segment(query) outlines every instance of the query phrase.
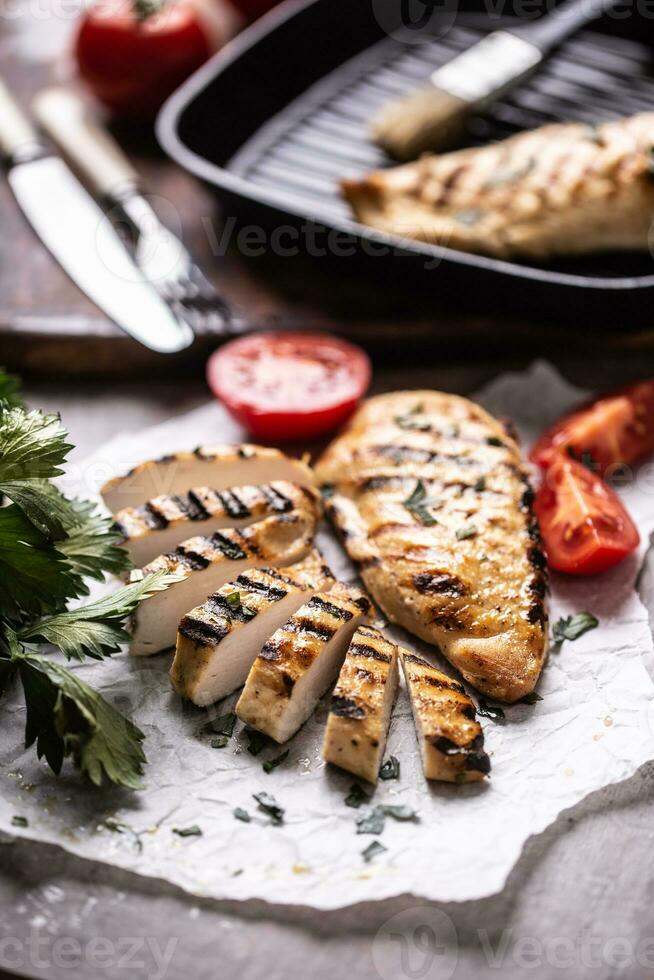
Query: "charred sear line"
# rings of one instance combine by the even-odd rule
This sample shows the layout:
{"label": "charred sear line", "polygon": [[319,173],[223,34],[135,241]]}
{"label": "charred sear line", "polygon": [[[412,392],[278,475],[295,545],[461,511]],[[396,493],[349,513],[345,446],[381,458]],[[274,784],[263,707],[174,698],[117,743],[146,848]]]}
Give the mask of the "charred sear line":
{"label": "charred sear line", "polygon": [[356,482],[356,487],[360,492],[365,493],[387,488],[392,487],[402,487],[407,481],[404,477],[398,476],[388,476],[381,476],[369,477]]}
{"label": "charred sear line", "polygon": [[431,615],[431,622],[438,625],[441,628],[448,631],[456,631],[460,632],[466,630],[466,624],[457,616],[453,613],[433,607],[430,609]]}
{"label": "charred sear line", "polygon": [[233,490],[216,491],[226,513],[231,517],[237,519],[244,519],[251,516],[251,511]]}
{"label": "charred sear line", "polygon": [[460,746],[445,736],[437,736],[429,739],[436,750],[448,757],[464,757],[464,769],[478,771],[487,774],[490,770],[490,760],[483,748],[484,742],[483,734],[479,734],[470,742],[466,745]]}
{"label": "charred sear line", "polygon": [[343,717],[353,719],[360,719],[364,718],[366,713],[363,707],[357,704],[357,702],[350,698],[334,695],[331,700],[330,712],[339,717]]}
{"label": "charred sear line", "polygon": [[267,661],[276,661],[282,658],[282,646],[276,641],[269,639],[263,646],[259,655],[260,658]]}
{"label": "charred sear line", "polygon": [[[219,551],[231,560],[244,559],[248,557],[247,552],[240,547],[237,543],[218,532],[214,532],[211,538],[211,541]],[[248,542],[251,553],[256,553],[256,549]]]}
{"label": "charred sear line", "polygon": [[210,563],[209,559],[195,551],[186,549],[180,545],[170,556],[181,564],[189,568],[196,570],[206,569]]}
{"label": "charred sear line", "polygon": [[229,634],[230,630],[228,626],[223,626],[209,623],[189,617],[184,617],[181,621],[178,628],[179,633],[186,638],[197,644],[208,645],[219,643]]}
{"label": "charred sear line", "polygon": [[319,609],[337,619],[344,621],[350,621],[353,617],[353,613],[349,610],[336,605],[316,595],[309,601],[308,606],[314,609]]}
{"label": "charred sear line", "polygon": [[547,567],[547,561],[544,552],[540,547],[532,546],[529,550],[527,555],[529,563],[535,568],[542,571],[545,571]]}
{"label": "charred sear line", "polygon": [[269,505],[271,510],[278,513],[286,512],[292,509],[293,505],[290,499],[270,485],[263,485],[259,488]]}
{"label": "charred sear line", "polygon": [[325,641],[330,641],[336,632],[336,628],[317,623],[310,619],[304,618],[294,618],[289,622],[285,628],[288,631],[296,634],[307,633],[316,636]]}
{"label": "charred sear line", "polygon": [[371,608],[371,603],[369,599],[364,596],[354,598],[354,602],[364,614],[368,614]]}
{"label": "charred sear line", "polygon": [[250,592],[260,595],[265,598],[273,601],[277,601],[283,599],[288,594],[288,590],[267,585],[251,578],[244,574],[240,574],[236,580],[237,584],[245,588]]}
{"label": "charred sear line", "polygon": [[225,616],[225,618],[240,622],[248,622],[253,618],[251,613],[245,613],[241,605],[235,607],[231,606],[225,597],[219,594],[215,594],[206,600],[204,608],[209,612],[215,615]]}
{"label": "charred sear line", "polygon": [[390,663],[392,659],[389,655],[383,653],[369,645],[360,643],[352,643],[349,648],[348,652],[348,656],[359,657],[371,659],[381,662]]}
{"label": "charred sear line", "polygon": [[466,586],[462,583],[458,577],[444,573],[430,572],[419,572],[413,578],[413,582],[418,592],[425,595],[443,595],[453,597],[459,597],[465,595],[467,591]]}
{"label": "charred sear line", "polygon": [[438,461],[456,463],[462,466],[476,466],[476,459],[458,454],[451,454],[408,446],[390,445],[377,445],[370,448],[373,453],[381,457],[390,459],[398,465],[405,462],[428,463]]}
{"label": "charred sear line", "polygon": [[435,687],[442,690],[449,690],[461,694],[465,694],[464,688],[457,682],[453,680],[444,680],[434,676],[431,674],[426,674],[418,678],[418,683]]}
{"label": "charred sear line", "polygon": [[272,568],[266,568],[265,571],[267,575],[290,586],[296,586],[297,582],[290,577],[283,574],[276,569]]}
{"label": "charred sear line", "polygon": [[169,522],[163,513],[162,513],[154,502],[150,501],[142,507],[143,516],[147,524],[151,529],[158,530],[164,529],[168,526]]}
{"label": "charred sear line", "polygon": [[532,603],[527,613],[527,619],[529,623],[534,624],[539,623],[544,625],[546,619],[546,615],[544,605],[541,600],[534,600]]}
{"label": "charred sear line", "polygon": [[209,518],[209,513],[193,490],[190,490],[186,497],[186,507],[187,513],[191,521],[203,521]]}

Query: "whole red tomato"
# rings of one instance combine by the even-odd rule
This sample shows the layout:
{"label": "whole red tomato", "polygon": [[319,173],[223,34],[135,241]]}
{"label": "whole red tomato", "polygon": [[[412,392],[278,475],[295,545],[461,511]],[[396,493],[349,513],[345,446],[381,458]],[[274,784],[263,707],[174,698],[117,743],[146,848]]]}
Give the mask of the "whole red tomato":
{"label": "whole red tomato", "polygon": [[219,42],[215,23],[202,13],[192,0],[99,0],[83,15],[75,43],[75,52],[80,74],[100,102],[119,115],[151,119],[170,94],[218,48]]}

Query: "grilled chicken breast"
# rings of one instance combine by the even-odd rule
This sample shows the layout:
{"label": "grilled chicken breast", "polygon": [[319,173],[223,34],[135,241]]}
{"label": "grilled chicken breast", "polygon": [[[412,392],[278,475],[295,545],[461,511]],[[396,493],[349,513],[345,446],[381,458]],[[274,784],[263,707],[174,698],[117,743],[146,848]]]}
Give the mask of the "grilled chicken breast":
{"label": "grilled chicken breast", "polygon": [[325,506],[351,558],[358,564],[366,586],[388,617],[429,642],[436,644],[470,683],[489,696],[511,703],[534,689],[547,651],[546,564],[531,506],[533,496],[516,442],[499,421],[466,399],[432,391],[396,392],[371,399],[355,414],[347,430],[332,443],[317,466],[318,479],[334,493]]}
{"label": "grilled chicken breast", "polygon": [[209,597],[203,605],[197,607],[183,617],[178,627],[176,653],[170,673],[171,681],[179,694],[200,706],[206,706],[225,697],[244,684],[251,667],[267,638],[316,592],[327,590],[335,580],[319,553],[314,550],[300,563],[288,568],[250,569]]}
{"label": "grilled chicken breast", "polygon": [[243,527],[271,515],[288,512],[301,505],[303,495],[313,493],[304,487],[282,481],[276,481],[270,484],[238,487],[222,490],[205,487],[196,487],[183,494],[156,497],[137,507],[127,507],[113,516],[118,532],[124,535],[124,543],[134,564],[140,567],[157,556],[172,549],[192,532],[205,536],[228,527]]}
{"label": "grilled chicken breast", "polygon": [[451,782],[467,782],[481,780],[490,770],[490,760],[484,749],[484,735],[476,717],[475,706],[461,685],[419,657],[400,649],[400,656],[410,698],[419,746],[426,778]]}
{"label": "grilled chicken breast", "polygon": [[336,677],[343,661],[348,644],[356,628],[368,619],[371,609],[370,600],[358,589],[337,582],[329,591],[317,594],[297,611],[264,645],[249,674],[242,694],[236,706],[236,714],[243,721],[281,743],[290,739],[312,713],[318,701]]}
{"label": "grilled chicken breast", "polygon": [[153,595],[140,606],[133,617],[130,653],[140,656],[154,654],[175,644],[178,624],[182,616],[209,595],[216,592],[225,584],[252,568],[291,565],[307,556],[314,536],[319,510],[317,500],[311,506],[308,501],[306,507],[281,515],[267,518],[244,529],[226,529],[209,537],[189,538],[169,554],[160,556],[142,569],[144,575],[163,569],[184,576],[165,591]]}
{"label": "grilled chicken breast", "polygon": [[382,231],[451,248],[505,258],[516,256],[537,258],[612,250],[647,250],[654,202],[654,182],[651,175],[652,146],[654,142],[654,113],[643,113],[594,127],[576,123],[548,125],[487,146],[424,157],[410,164],[372,173],[362,179],[344,181],[341,188],[359,221]]}
{"label": "grilled chicken breast", "polygon": [[106,505],[114,514],[128,507],[137,506],[155,497],[186,493],[190,487],[210,487],[217,491],[248,484],[262,485],[281,480],[309,487],[316,485],[313,472],[305,462],[287,456],[275,449],[246,444],[234,445],[200,446],[194,452],[181,452],[145,462],[135,467],[123,476],[113,479],[103,486],[101,492]]}
{"label": "grilled chicken breast", "polygon": [[332,696],[323,746],[323,759],[372,783],[376,783],[383,757],[392,710],[398,687],[398,648],[372,626],[360,626],[355,632],[349,647]]}

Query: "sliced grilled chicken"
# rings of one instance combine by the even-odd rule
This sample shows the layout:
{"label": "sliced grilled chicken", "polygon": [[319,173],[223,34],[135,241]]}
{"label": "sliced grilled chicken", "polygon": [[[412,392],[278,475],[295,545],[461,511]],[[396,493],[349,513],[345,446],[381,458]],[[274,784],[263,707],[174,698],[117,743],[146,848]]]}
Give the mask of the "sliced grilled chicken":
{"label": "sliced grilled chicken", "polygon": [[209,705],[225,697],[244,684],[250,669],[267,638],[316,592],[328,590],[334,579],[319,553],[313,550],[304,561],[289,568],[251,569],[240,575],[182,618],[178,628],[176,652],[170,674],[173,685],[179,694],[200,706]]}
{"label": "sliced grilled chicken", "polygon": [[200,446],[194,452],[181,452],[145,462],[135,467],[124,476],[113,479],[104,485],[101,492],[106,505],[113,513],[139,505],[155,497],[185,493],[192,487],[210,487],[217,491],[245,485],[262,485],[277,481],[286,481],[309,487],[315,486],[315,479],[309,466],[304,462],[287,456],[275,449],[246,444],[234,445]]}
{"label": "sliced grilled chicken", "polygon": [[343,192],[359,221],[382,231],[451,248],[502,257],[525,256],[537,258],[612,250],[647,250],[654,202],[654,183],[651,176],[651,149],[654,142],[654,113],[644,113],[592,127],[578,123],[548,125],[487,146],[422,158],[411,164],[372,173],[362,179],[344,181]]}
{"label": "sliced grilled chicken", "polygon": [[511,702],[534,690],[547,651],[546,564],[531,504],[533,496],[517,445],[503,425],[478,406],[461,397],[430,391],[397,392],[371,399],[356,414],[345,433],[333,442],[316,468],[320,481],[332,485],[333,495],[325,504],[351,558],[358,563],[364,583],[389,618],[426,640],[437,645],[468,681],[490,697]]}
{"label": "sliced grilled chicken", "polygon": [[311,715],[318,701],[336,677],[343,661],[350,639],[358,626],[367,620],[371,610],[370,600],[358,589],[337,582],[329,591],[317,594],[297,611],[264,645],[253,665],[236,708],[237,717],[281,743],[287,741]]}
{"label": "sliced grilled chicken", "polygon": [[331,701],[323,748],[324,759],[372,783],[377,781],[385,747],[392,710],[398,687],[398,648],[372,626],[361,626],[356,630],[349,647]]}
{"label": "sliced grilled chicken", "polygon": [[243,527],[274,514],[286,513],[301,505],[303,497],[314,492],[303,487],[282,481],[276,481],[270,484],[236,487],[225,490],[216,490],[206,487],[196,487],[183,494],[158,496],[138,507],[127,507],[113,516],[118,530],[125,538],[125,545],[133,562],[137,567],[145,564],[155,557],[172,549],[192,532],[204,536],[228,527]]}
{"label": "sliced grilled chicken", "polygon": [[160,556],[141,570],[146,574],[163,569],[182,574],[183,578],[161,593],[157,593],[144,602],[134,614],[130,652],[138,656],[150,655],[175,645],[178,622],[189,610],[226,584],[252,568],[290,565],[303,559],[310,549],[316,527],[318,505],[269,518],[243,529],[227,529],[207,537],[190,538],[168,555]]}
{"label": "sliced grilled chicken", "polygon": [[426,778],[451,782],[467,782],[480,780],[490,772],[490,760],[484,749],[484,736],[476,715],[474,703],[466,694],[462,686],[421,658],[400,648],[399,652],[410,698],[419,746]]}

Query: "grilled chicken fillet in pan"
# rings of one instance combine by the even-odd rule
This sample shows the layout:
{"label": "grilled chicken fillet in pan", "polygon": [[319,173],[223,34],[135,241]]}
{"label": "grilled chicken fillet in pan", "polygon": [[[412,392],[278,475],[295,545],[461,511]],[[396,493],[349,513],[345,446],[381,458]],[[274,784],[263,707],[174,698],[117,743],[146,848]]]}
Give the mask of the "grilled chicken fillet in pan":
{"label": "grilled chicken fillet in pan", "polygon": [[358,564],[363,581],[387,617],[438,647],[464,677],[486,695],[511,703],[534,690],[547,650],[546,565],[531,507],[532,493],[516,442],[499,421],[465,398],[432,391],[409,391],[379,396],[365,403],[318,463],[317,475],[326,492],[326,508],[351,558]]}

